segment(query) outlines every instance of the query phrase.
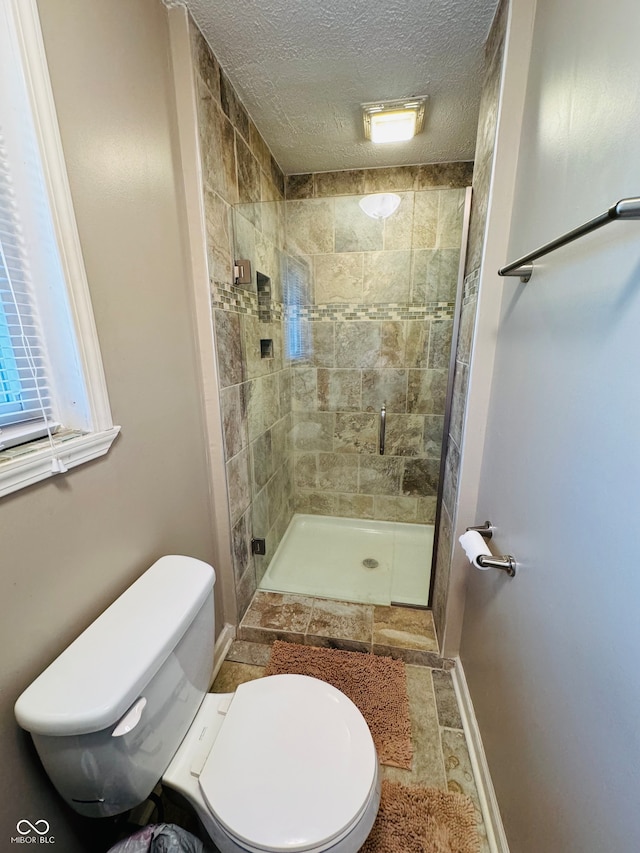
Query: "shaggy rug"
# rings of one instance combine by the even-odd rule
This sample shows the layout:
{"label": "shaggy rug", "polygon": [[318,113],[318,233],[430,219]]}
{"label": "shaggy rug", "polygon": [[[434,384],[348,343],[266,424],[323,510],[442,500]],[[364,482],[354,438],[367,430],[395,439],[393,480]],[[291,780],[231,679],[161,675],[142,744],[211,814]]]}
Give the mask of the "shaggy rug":
{"label": "shaggy rug", "polygon": [[398,783],[384,780],[382,784],[382,794],[380,807],[373,829],[359,853],[479,853],[479,840],[473,802],[462,794],[432,789],[404,786]]}

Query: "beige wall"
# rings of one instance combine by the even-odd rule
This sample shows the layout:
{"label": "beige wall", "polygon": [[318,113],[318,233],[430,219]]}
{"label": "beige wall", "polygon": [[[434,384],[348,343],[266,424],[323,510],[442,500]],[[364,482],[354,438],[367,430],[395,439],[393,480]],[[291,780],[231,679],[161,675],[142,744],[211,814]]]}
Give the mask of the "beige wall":
{"label": "beige wall", "polygon": [[213,543],[205,447],[193,335],[190,291],[180,233],[181,211],[175,171],[174,121],[166,11],[159,1],[41,0],[39,7],[75,207],[115,422],[123,428],[109,456],[3,499],[0,506],[2,601],[1,637],[0,848],[6,848],[20,818],[49,820],[57,849],[66,853],[104,849],[62,806],[50,788],[26,737],[14,723],[12,708],[16,696],[92,619],[162,553],[183,553],[212,561]]}

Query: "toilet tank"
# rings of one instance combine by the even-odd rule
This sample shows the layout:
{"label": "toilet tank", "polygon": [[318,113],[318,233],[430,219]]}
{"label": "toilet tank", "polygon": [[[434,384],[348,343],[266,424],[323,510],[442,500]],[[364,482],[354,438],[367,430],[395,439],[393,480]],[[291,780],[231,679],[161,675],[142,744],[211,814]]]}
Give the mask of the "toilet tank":
{"label": "toilet tank", "polygon": [[30,732],[46,772],[63,798],[79,813],[91,817],[103,817],[127,811],[145,800],[158,782],[189,727],[212,681],[214,642],[214,569],[204,562],[185,556],[166,556],[157,561],[101,615],[23,692],[14,708],[19,726]]}

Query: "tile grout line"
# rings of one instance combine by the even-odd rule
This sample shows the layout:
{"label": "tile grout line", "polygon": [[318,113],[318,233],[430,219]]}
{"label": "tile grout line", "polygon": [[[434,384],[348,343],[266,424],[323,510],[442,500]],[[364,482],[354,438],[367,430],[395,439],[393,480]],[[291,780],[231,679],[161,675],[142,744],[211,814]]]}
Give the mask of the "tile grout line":
{"label": "tile grout line", "polygon": [[448,790],[448,780],[445,763],[441,731],[440,720],[440,716],[433,677],[431,668],[429,668],[429,681],[431,685],[431,691],[437,719],[439,731],[438,732],[439,736],[438,738],[439,756],[445,784],[445,790]]}
{"label": "tile grout line", "polygon": [[303,633],[303,644],[307,645],[306,641],[309,634],[309,626],[311,622],[317,599],[316,595],[309,598],[310,600],[309,614]]}

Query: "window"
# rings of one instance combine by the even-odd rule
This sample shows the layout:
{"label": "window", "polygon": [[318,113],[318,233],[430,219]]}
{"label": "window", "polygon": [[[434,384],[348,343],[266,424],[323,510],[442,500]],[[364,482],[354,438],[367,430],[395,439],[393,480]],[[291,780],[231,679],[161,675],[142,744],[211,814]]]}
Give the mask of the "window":
{"label": "window", "polygon": [[106,387],[59,135],[35,0],[0,0],[0,496],[106,453],[120,429],[112,424]]}
{"label": "window", "polygon": [[19,211],[15,198],[15,180],[11,168],[6,141],[8,121],[4,114],[0,120],[0,441],[5,448],[19,444],[46,434],[47,428],[54,429],[49,383],[45,366],[44,344],[30,282]]}
{"label": "window", "polygon": [[308,323],[303,318],[304,306],[309,303],[308,293],[309,289],[310,273],[309,266],[301,259],[287,254],[285,265],[284,288],[285,318],[285,348],[287,358],[293,361],[300,361],[308,357],[310,351]]}

